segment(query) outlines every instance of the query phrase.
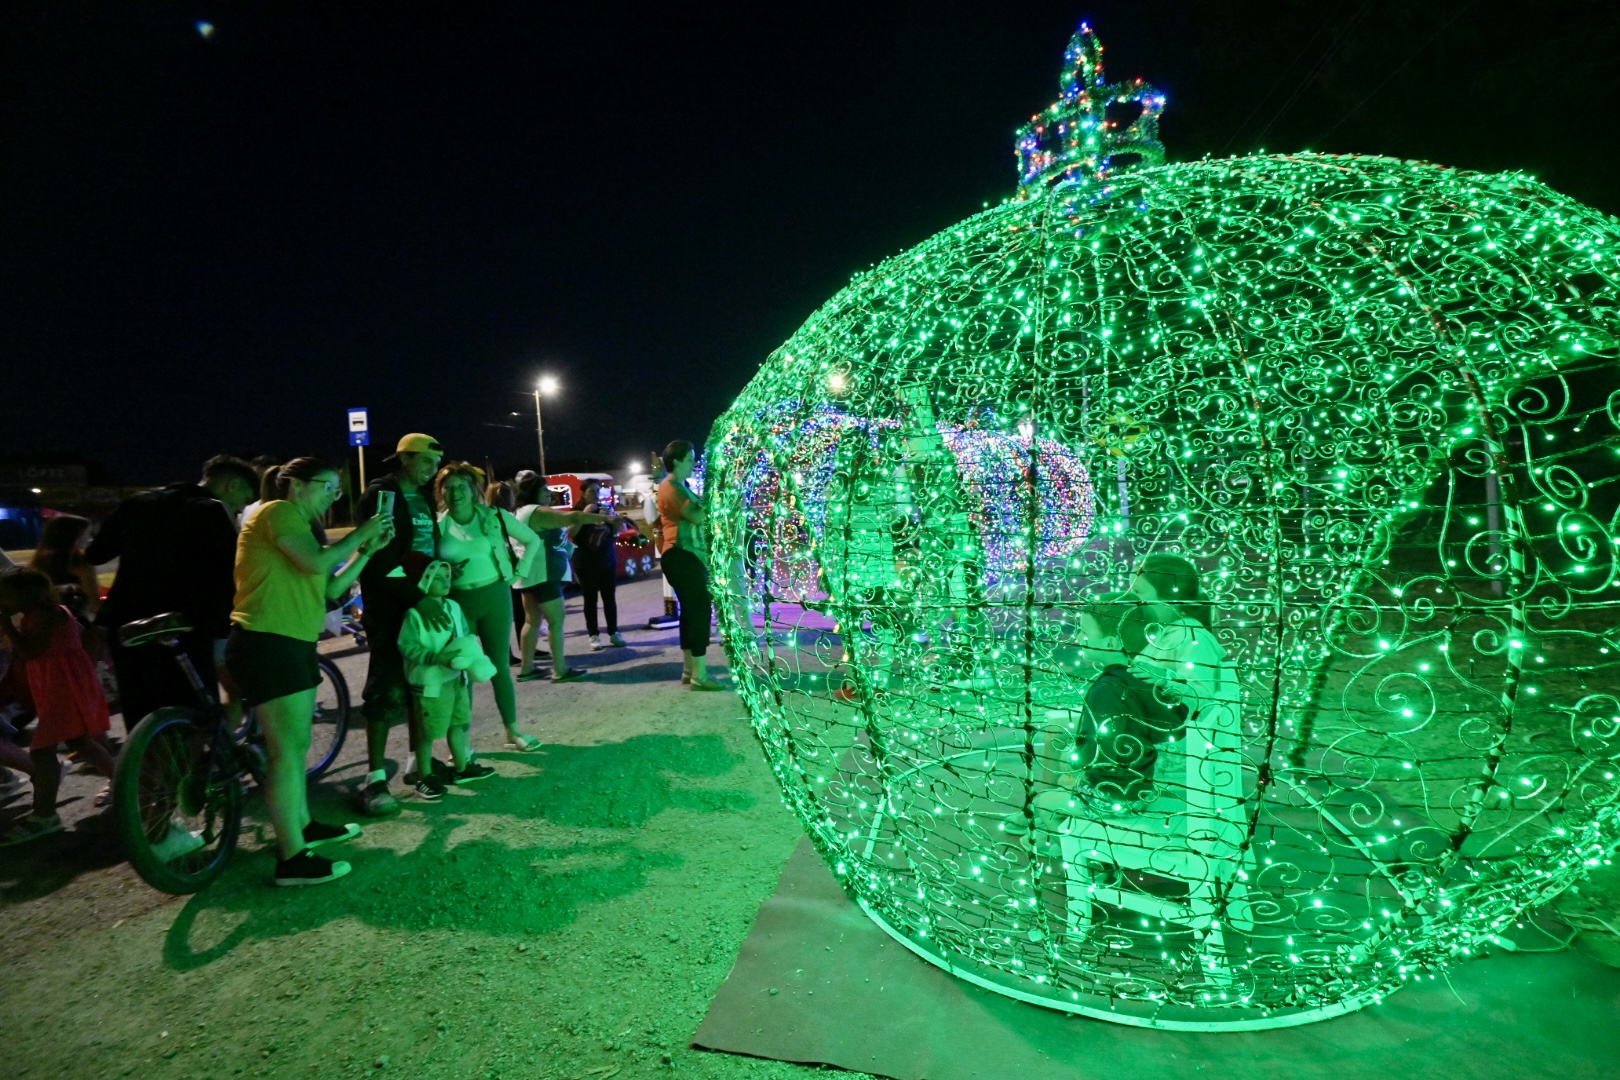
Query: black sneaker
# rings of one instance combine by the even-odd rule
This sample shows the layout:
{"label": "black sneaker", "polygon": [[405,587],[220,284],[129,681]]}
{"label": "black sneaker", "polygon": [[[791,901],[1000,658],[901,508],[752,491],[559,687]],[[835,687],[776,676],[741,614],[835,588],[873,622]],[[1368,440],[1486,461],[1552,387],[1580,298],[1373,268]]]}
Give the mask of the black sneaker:
{"label": "black sneaker", "polygon": [[471,760],[463,769],[452,773],[452,782],[457,785],[464,785],[483,780],[495,775],[496,771],[491,767]]}
{"label": "black sneaker", "polygon": [[[454,770],[450,764],[433,757],[431,769],[432,775],[448,784],[453,780]],[[420,773],[414,768],[404,774],[402,779],[405,784],[414,786],[421,778]]]}
{"label": "black sneaker", "polygon": [[356,824],[333,825],[316,821],[312,821],[303,831],[303,837],[308,851],[327,844],[341,842],[357,838],[362,834],[361,828]]}
{"label": "black sneaker", "polygon": [[417,797],[425,801],[437,801],[445,797],[447,790],[447,784],[436,776],[429,776],[418,781],[415,786]]}
{"label": "black sneaker", "polygon": [[347,875],[352,868],[347,861],[335,861],[314,854],[306,849],[293,857],[277,863],[274,879],[275,886],[288,887],[320,884],[330,882]]}

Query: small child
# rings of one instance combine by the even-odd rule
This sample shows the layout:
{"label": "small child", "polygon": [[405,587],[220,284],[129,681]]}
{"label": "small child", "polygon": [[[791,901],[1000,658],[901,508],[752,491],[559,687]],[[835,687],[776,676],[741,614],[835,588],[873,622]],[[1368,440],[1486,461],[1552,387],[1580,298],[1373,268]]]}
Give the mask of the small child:
{"label": "small child", "polygon": [[[49,577],[36,569],[16,567],[0,573],[0,631],[9,639],[14,658],[22,661],[38,720],[30,747],[34,790],[33,811],[0,841],[0,846],[19,843],[62,830],[62,823],[55,809],[62,772],[56,749],[64,742],[97,772],[111,779],[115,766],[104,737],[110,729],[109,710],[92,661],[83,644],[81,626],[61,603]],[[96,802],[105,803],[106,791]]]}
{"label": "small child", "polygon": [[[406,573],[423,593],[423,599],[407,614],[398,638],[416,717],[418,744],[412,747],[416,762],[416,795],[429,802],[444,798],[449,783],[464,785],[493,776],[496,770],[473,760],[469,737],[471,681],[490,681],[496,671],[469,625],[461,606],[449,597],[452,574],[450,564],[413,551],[402,560]],[[435,771],[432,753],[434,741],[447,739],[453,764],[449,773]]]}
{"label": "small child", "polygon": [[1086,691],[1067,773],[1059,771],[1059,782],[1067,787],[1083,776],[1093,810],[1121,813],[1151,795],[1158,744],[1179,736],[1185,728],[1186,710],[1160,701],[1152,686],[1129,671],[1131,660],[1146,649],[1149,625],[1176,617],[1172,611],[1141,603],[1129,593],[1107,595],[1086,607],[1081,616],[1084,660],[1101,669]]}

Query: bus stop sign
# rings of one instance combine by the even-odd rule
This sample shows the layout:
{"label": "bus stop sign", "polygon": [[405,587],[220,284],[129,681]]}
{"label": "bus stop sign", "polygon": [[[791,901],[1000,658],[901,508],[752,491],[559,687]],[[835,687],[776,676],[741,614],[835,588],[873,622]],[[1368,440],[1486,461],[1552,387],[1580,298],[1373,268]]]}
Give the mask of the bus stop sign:
{"label": "bus stop sign", "polygon": [[365,408],[350,408],[347,413],[348,421],[349,445],[354,446],[366,446],[370,445],[368,413]]}

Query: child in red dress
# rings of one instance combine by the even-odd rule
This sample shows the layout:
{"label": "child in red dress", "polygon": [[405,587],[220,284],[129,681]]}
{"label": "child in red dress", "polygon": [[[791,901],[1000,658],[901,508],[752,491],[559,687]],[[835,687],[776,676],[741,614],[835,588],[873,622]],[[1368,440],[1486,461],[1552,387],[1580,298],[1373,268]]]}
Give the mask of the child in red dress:
{"label": "child in red dress", "polygon": [[61,603],[48,577],[39,571],[20,567],[0,572],[0,630],[10,641],[14,658],[23,661],[38,720],[29,751],[35,768],[33,811],[0,840],[0,846],[18,843],[62,830],[56,806],[62,768],[56,750],[65,742],[95,771],[111,779],[114,764],[104,739],[110,727],[109,710],[91,659],[83,645],[81,626]]}

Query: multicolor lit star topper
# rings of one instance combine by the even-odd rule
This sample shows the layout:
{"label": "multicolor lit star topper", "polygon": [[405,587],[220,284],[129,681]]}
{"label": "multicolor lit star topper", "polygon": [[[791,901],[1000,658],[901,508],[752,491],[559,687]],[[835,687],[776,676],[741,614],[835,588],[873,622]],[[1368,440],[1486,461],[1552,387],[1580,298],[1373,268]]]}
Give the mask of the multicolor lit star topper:
{"label": "multicolor lit star topper", "polygon": [[[1058,178],[1105,177],[1120,157],[1135,165],[1158,165],[1164,162],[1164,149],[1158,138],[1157,122],[1165,104],[1165,96],[1140,79],[1114,84],[1104,83],[1102,46],[1087,24],[1082,23],[1066,49],[1058,101],[1033,117],[1017,134],[1015,145],[1018,162],[1020,199],[1038,196],[1042,187]],[[1133,118],[1109,117],[1109,106],[1136,106],[1141,111]]]}
{"label": "multicolor lit star topper", "polygon": [[[859,275],[770,356],[712,432],[707,456],[712,578],[726,650],[761,743],[786,799],[849,894],[905,947],[964,979],[1038,1005],[1149,1027],[1234,1031],[1297,1024],[1342,1014],[1531,930],[1530,913],[1612,856],[1620,830],[1620,224],[1520,174],[1485,175],[1391,158],[1296,153],[1160,165],[1151,127],[1163,99],[1142,85],[1103,87],[1097,45],[1083,26],[1066,59],[1065,97],[1020,136],[1019,195]],[[1109,126],[1109,102],[1142,94],[1144,126]]]}

